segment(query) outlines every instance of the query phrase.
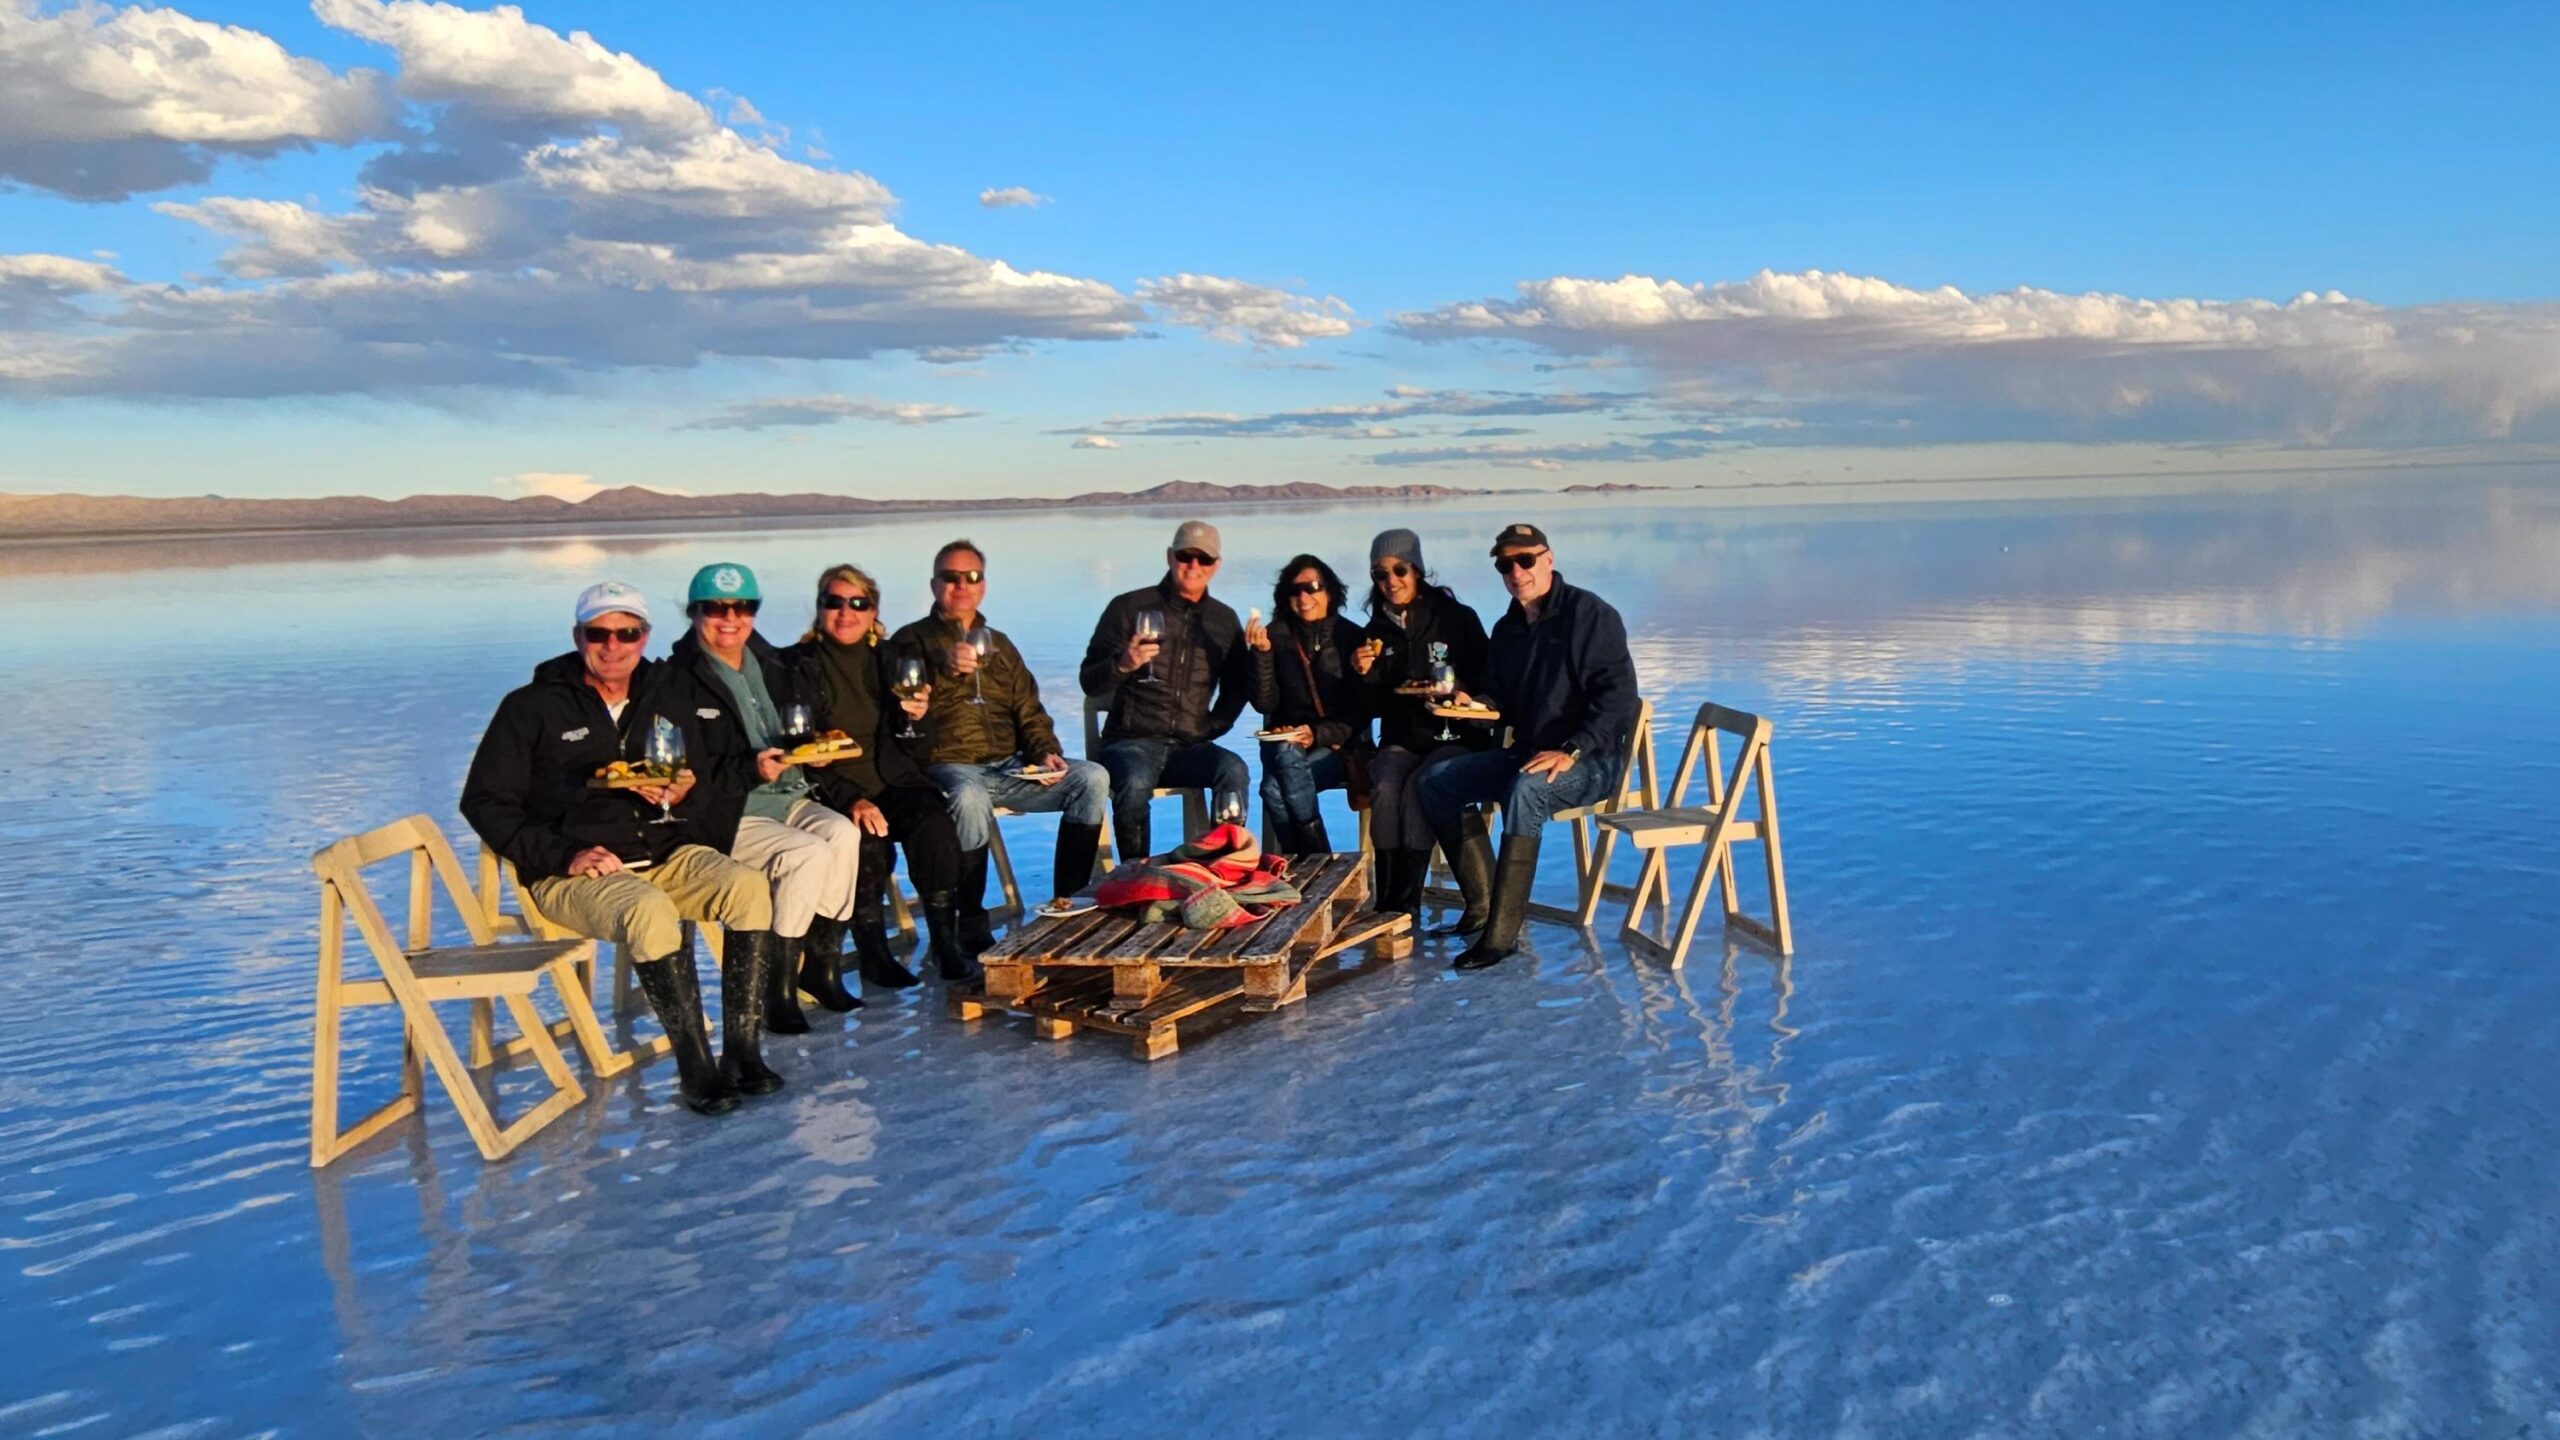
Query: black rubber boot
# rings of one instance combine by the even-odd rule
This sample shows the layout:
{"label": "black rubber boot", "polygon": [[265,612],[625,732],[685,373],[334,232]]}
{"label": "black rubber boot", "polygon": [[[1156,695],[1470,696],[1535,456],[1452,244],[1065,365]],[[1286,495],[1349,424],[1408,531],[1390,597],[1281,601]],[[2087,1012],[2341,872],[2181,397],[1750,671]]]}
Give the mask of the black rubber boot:
{"label": "black rubber boot", "polygon": [[1506,836],[1495,875],[1489,919],[1475,943],[1454,961],[1455,969],[1478,970],[1497,964],[1516,953],[1534,878],[1542,837],[1531,834]]}
{"label": "black rubber boot", "polygon": [[888,989],[904,989],[918,984],[918,976],[895,957],[889,945],[883,904],[891,875],[892,852],[887,841],[865,838],[853,914],[849,922],[862,982]]}
{"label": "black rubber boot", "polygon": [[788,938],[774,936],[773,941],[773,963],[764,973],[763,1023],[765,1031],[778,1034],[806,1034],[811,1026],[798,1002],[795,982],[806,937]]}
{"label": "black rubber boot", "polygon": [[958,891],[952,898],[958,922],[956,941],[971,959],[993,944],[991,923],[984,903],[989,861],[989,849],[982,847],[961,853]]}
{"label": "black rubber boot", "polygon": [[1385,902],[1380,908],[1419,917],[1422,907],[1422,893],[1427,876],[1431,851],[1427,848],[1392,851],[1396,859],[1395,872],[1396,888],[1387,894]]}
{"label": "black rubber boot", "polygon": [[1400,883],[1403,855],[1400,851],[1379,849],[1372,852],[1370,859],[1371,879],[1370,910],[1380,913],[1389,913],[1392,909],[1392,901]]}
{"label": "black rubber boot", "polygon": [[1462,913],[1457,919],[1427,932],[1435,936],[1471,936],[1485,927],[1494,883],[1494,859],[1490,840],[1482,814],[1470,811],[1463,814],[1455,832],[1435,832],[1442,851],[1450,862],[1462,899]]}
{"label": "black rubber boot", "polygon": [[689,1110],[714,1116],[735,1109],[740,1101],[711,1054],[693,954],[689,944],[667,959],[636,964],[640,985],[668,1038],[678,1067],[680,1097]]}
{"label": "black rubber boot", "polygon": [[1332,847],[1323,821],[1320,816],[1305,822],[1291,822],[1280,827],[1280,840],[1284,853],[1295,855],[1331,853]]}
{"label": "black rubber boot", "polygon": [[1098,824],[1082,824],[1063,820],[1058,830],[1053,869],[1053,889],[1059,897],[1072,897],[1091,883],[1101,842],[1102,826]]}
{"label": "black rubber boot", "polygon": [[813,997],[821,1007],[839,1014],[863,1007],[865,1001],[848,991],[842,981],[842,949],[848,922],[822,916],[815,918],[800,948],[797,988]]}
{"label": "black rubber boot", "polygon": [[781,941],[771,931],[728,931],[727,952],[722,976],[723,1018],[722,1074],[733,1088],[745,1095],[766,1095],[783,1087],[782,1078],[763,1063],[760,1046],[773,974],[780,968]]}
{"label": "black rubber boot", "polygon": [[977,959],[963,948],[961,941],[963,920],[948,895],[935,894],[924,897],[920,905],[924,909],[929,951],[945,984],[970,982],[982,978],[983,971]]}

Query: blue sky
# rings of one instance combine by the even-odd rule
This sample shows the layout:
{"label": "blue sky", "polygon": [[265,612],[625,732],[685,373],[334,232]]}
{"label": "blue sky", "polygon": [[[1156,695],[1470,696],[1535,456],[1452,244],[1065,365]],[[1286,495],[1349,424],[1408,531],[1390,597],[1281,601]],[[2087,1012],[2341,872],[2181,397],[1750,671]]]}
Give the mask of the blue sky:
{"label": "blue sky", "polygon": [[[81,11],[1,0],[0,489],[251,494],[667,487],[1048,494],[1172,479],[1697,484],[1779,475],[2230,464],[2230,456],[2537,455],[2560,446],[2559,10],[2532,5],[2391,16],[2321,6],[1604,8],[1301,6],[1284,17],[1181,7],[531,5],[516,19],[406,0]],[[380,186],[425,150],[474,157],[471,175]],[[991,209],[981,192],[1023,186],[1045,202]],[[1004,274],[1056,276],[1027,308]],[[292,202],[243,224],[232,200]]]}

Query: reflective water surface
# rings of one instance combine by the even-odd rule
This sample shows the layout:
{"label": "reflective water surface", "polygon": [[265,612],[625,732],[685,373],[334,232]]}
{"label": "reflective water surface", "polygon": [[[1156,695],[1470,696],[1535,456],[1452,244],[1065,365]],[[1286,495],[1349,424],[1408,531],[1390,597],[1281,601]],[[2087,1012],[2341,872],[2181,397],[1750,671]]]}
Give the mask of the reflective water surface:
{"label": "reflective water surface", "polygon": [[[1682,973],[1545,926],[1533,960],[1455,977],[1438,943],[1145,1067],[1118,1042],[948,1021],[930,986],[770,1047],[791,1087],[718,1122],[676,1108],[666,1065],[615,1080],[504,1163],[483,1164],[445,1102],[321,1174],[305,1163],[317,845],[419,809],[449,825],[461,770],[495,697],[564,643],[570,595],[607,574],[671,600],[696,564],[741,559],[767,577],[769,629],[792,627],[821,565],[853,558],[914,612],[934,544],[971,529],[991,555],[991,606],[1069,713],[1074,661],[1102,598],[1151,577],[1174,516],[1039,514],[718,537],[297,537],[0,552],[0,906],[11,940],[0,1020],[0,1434],[1444,1434],[2560,1436],[2560,898],[2551,815],[2560,798],[2560,493],[2549,485],[2378,485],[2271,496],[1751,510],[1634,501],[1540,502],[1565,572],[1625,610],[1667,749],[1704,698],[1772,716],[1799,948],[1790,964],[1706,938]],[[1222,590],[1241,605],[1300,547],[1354,570],[1373,528],[1413,520],[1438,567],[1481,607],[1498,595],[1482,546],[1510,509],[1471,501],[1415,511],[1232,512]],[[380,1009],[351,1023],[350,1111],[394,1085],[397,1029]]]}

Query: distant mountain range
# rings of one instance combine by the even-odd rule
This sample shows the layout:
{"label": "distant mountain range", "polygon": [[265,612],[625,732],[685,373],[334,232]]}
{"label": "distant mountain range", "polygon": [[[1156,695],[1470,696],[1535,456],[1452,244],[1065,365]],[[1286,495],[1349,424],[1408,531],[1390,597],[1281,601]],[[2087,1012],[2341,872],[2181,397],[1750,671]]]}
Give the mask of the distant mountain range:
{"label": "distant mountain range", "polygon": [[1335,486],[1306,482],[1264,485],[1175,481],[1132,492],[1096,491],[1069,497],[885,500],[823,493],[682,495],[631,486],[603,490],[577,503],[548,496],[417,495],[398,500],[345,496],[312,499],[164,498],[117,496],[0,494],[0,540],[258,532],[379,530],[463,526],[547,527],[624,522],[810,517],[916,512],[1165,506],[1216,507],[1243,504],[1440,499],[1494,493],[1429,484]]}

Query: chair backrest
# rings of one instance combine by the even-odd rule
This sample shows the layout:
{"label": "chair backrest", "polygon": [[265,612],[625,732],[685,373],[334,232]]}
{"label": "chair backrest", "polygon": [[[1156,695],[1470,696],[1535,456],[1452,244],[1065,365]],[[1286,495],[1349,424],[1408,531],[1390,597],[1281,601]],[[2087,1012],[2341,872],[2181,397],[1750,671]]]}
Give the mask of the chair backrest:
{"label": "chair backrest", "polygon": [[1100,747],[1102,730],[1109,706],[1101,697],[1086,695],[1083,702],[1085,758],[1092,759],[1097,755]]}
{"label": "chair backrest", "polygon": [[[1738,790],[1767,744],[1771,729],[1770,721],[1762,717],[1708,702],[1701,705],[1662,803],[1678,808],[1703,759],[1710,808],[1721,809]],[[1718,734],[1733,735],[1744,742],[1729,775],[1721,764]]]}
{"label": "chair backrest", "polygon": [[[483,916],[494,933],[510,918],[521,920],[524,933],[544,940],[574,938],[572,933],[552,923],[540,913],[516,868],[484,843],[480,849],[478,867],[478,894]],[[516,915],[508,918],[502,908],[502,897],[510,894],[516,903]]]}
{"label": "chair backrest", "polygon": [[1622,752],[1620,777],[1615,794],[1608,798],[1619,808],[1649,805],[1653,802],[1655,781],[1651,741],[1654,707],[1650,699],[1640,699],[1638,712],[1626,738]]}
{"label": "chair backrest", "polygon": [[[476,946],[494,943],[494,934],[481,901],[444,834],[428,816],[419,813],[326,846],[314,853],[312,865],[327,898],[345,906],[377,958],[391,964],[406,951],[428,949],[432,939],[434,886],[440,882]],[[405,855],[409,861],[406,922],[402,935],[395,935],[366,885],[363,872],[372,866]]]}

